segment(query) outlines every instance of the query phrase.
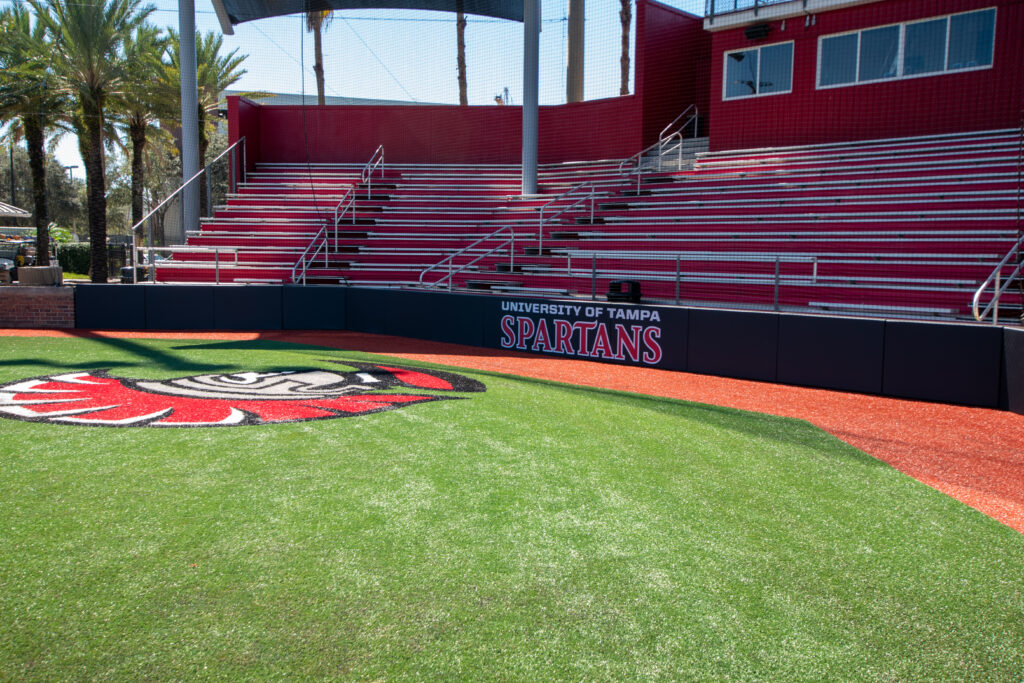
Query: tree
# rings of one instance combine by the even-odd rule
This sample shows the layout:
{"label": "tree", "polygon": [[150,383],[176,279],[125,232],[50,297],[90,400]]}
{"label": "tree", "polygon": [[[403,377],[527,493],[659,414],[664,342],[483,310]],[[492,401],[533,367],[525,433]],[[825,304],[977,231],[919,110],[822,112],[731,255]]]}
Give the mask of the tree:
{"label": "tree", "polygon": [[459,100],[460,106],[464,106],[468,105],[467,84],[465,44],[465,31],[467,22],[464,12],[464,0],[456,0],[457,18],[456,22],[457,32],[457,61],[459,92]]}
{"label": "tree", "polygon": [[136,225],[142,220],[145,167],[145,155],[150,133],[160,116],[172,111],[180,98],[168,98],[166,89],[160,87],[160,80],[164,67],[163,57],[166,50],[167,40],[159,29],[149,24],[141,24],[133,34],[125,39],[124,50],[125,57],[133,66],[132,71],[125,80],[123,90],[115,105],[117,113],[129,140],[131,156],[131,224]]}
{"label": "tree", "polygon": [[37,20],[45,26],[53,47],[54,71],[59,88],[76,99],[80,121],[86,140],[81,142],[86,175],[90,244],[90,277],[93,282],[106,282],[108,278],[106,203],[104,171],[104,127],[109,99],[120,92],[129,70],[123,51],[124,39],[143,23],[152,11],[152,7],[142,7],[140,0],[29,0],[37,14]]}
{"label": "tree", "polygon": [[631,0],[620,0],[620,20],[622,28],[621,38],[620,77],[620,95],[629,95],[630,54],[630,46],[629,35],[632,16],[631,11]]}
{"label": "tree", "polygon": [[47,60],[51,52],[42,22],[32,22],[29,12],[19,3],[0,11],[0,111],[0,122],[11,124],[8,135],[11,141],[24,138],[29,159],[32,182],[32,199],[36,228],[36,242],[39,246],[37,260],[38,265],[49,265],[49,216],[47,199],[45,142],[48,132],[65,104],[55,90],[48,86],[54,78]]}
{"label": "tree", "polygon": [[311,10],[306,12],[306,30],[314,34],[314,70],[316,79],[318,98],[318,105],[325,106],[325,88],[322,43],[322,31],[326,29],[332,19],[334,13],[330,10]]}

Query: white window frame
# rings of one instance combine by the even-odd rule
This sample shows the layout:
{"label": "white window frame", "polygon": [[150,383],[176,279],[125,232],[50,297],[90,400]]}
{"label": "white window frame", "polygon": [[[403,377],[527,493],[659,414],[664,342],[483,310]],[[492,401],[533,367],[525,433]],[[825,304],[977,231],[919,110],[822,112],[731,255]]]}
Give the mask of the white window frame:
{"label": "white window frame", "polygon": [[[818,90],[830,89],[922,78],[985,70],[993,68],[995,63],[996,26],[998,22],[998,7],[987,7],[968,11],[930,17],[899,23],[894,23],[868,27],[849,31],[819,36],[817,50],[817,62],[815,82]],[[989,64],[949,70],[950,27],[951,17],[993,10],[993,37]],[[945,62],[942,70],[906,75],[905,68],[906,26],[933,21],[938,19],[946,19],[946,45],[944,58]],[[865,80],[860,80],[861,34],[866,31],[891,27],[900,26],[897,50],[897,73],[894,77]],[[858,35],[857,46],[855,80],[851,82],[821,85],[822,58],[823,52],[822,45],[825,40],[853,34]]]}
{"label": "white window frame", "polygon": [[[793,89],[793,71],[796,54],[795,47],[795,41],[789,40],[763,45],[735,49],[724,52],[723,59],[722,101],[733,101],[761,97],[790,94]],[[790,65],[790,86],[788,90],[765,93],[759,92],[747,95],[727,96],[728,84],[728,61],[729,55],[742,52],[746,52],[754,50],[758,51],[758,69],[757,78],[759,87],[762,62],[760,51],[765,48],[773,47],[792,43],[793,47]]]}

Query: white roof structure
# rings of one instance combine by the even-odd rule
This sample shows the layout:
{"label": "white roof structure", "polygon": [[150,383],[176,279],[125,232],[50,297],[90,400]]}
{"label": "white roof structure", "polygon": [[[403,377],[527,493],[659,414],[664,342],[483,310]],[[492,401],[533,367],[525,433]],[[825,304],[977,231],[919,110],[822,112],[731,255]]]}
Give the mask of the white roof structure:
{"label": "white roof structure", "polygon": [[32,214],[17,207],[0,202],[0,217],[5,218],[30,218]]}

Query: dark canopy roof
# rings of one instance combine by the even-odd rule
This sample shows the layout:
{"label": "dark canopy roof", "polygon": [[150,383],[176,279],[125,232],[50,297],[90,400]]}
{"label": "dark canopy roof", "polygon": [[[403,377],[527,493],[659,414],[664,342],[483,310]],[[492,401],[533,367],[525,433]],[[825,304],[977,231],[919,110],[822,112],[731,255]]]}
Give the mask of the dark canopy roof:
{"label": "dark canopy roof", "polygon": [[460,9],[465,13],[519,21],[523,21],[523,0],[438,0],[212,0],[225,33],[230,33],[230,26],[258,19],[309,11],[382,8],[445,11],[454,12]]}

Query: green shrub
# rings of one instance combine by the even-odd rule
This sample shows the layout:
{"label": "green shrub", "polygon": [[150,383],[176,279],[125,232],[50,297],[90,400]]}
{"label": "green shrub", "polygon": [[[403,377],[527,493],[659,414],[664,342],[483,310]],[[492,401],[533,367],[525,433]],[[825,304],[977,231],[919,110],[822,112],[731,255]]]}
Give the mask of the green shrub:
{"label": "green shrub", "polygon": [[57,254],[58,262],[63,272],[82,273],[88,273],[90,262],[90,247],[89,243],[68,243],[57,245]]}

